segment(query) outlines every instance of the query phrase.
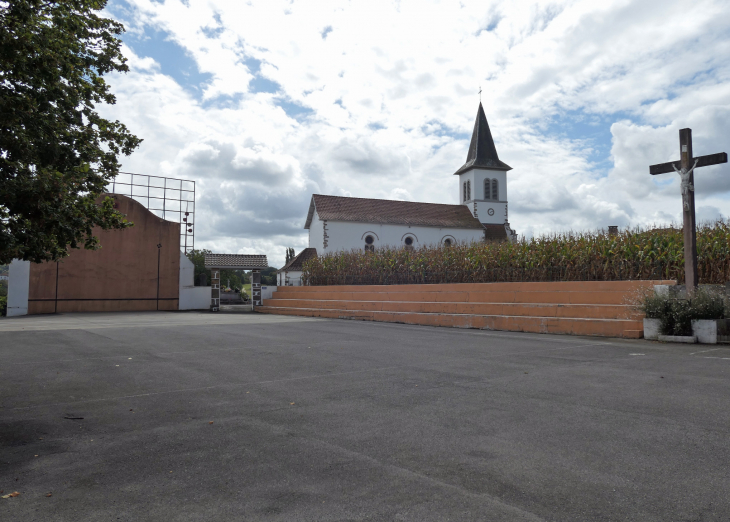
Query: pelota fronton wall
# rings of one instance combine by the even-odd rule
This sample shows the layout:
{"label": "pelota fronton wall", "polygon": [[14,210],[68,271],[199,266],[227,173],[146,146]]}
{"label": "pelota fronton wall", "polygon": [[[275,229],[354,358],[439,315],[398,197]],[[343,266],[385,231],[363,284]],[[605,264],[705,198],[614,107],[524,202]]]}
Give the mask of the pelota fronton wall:
{"label": "pelota fronton wall", "polygon": [[61,312],[137,311],[148,310],[177,310],[180,290],[180,224],[158,218],[141,204],[125,196],[107,194],[115,198],[115,207],[134,223],[133,227],[121,230],[94,230],[94,235],[99,238],[101,250],[73,250],[68,257],[59,262],[31,263],[28,293],[28,314],[37,314]]}

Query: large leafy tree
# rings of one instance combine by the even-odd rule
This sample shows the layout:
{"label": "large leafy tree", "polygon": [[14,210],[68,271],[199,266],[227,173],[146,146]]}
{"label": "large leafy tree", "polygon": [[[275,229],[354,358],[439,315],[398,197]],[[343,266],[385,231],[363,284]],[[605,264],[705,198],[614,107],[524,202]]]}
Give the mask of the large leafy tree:
{"label": "large leafy tree", "polygon": [[106,229],[130,226],[121,214],[114,210],[112,199],[99,200],[99,196],[119,169],[118,156],[130,154],[142,141],[130,133],[121,122],[105,120],[95,110],[98,103],[115,104],[115,98],[102,76],[111,72],[124,72],[128,70],[118,37],[124,30],[122,24],[99,16],[97,12],[106,5],[106,0],[0,0],[0,264],[18,258],[35,261],[56,260],[68,255],[68,248],[96,248],[98,243],[91,230],[96,226]]}

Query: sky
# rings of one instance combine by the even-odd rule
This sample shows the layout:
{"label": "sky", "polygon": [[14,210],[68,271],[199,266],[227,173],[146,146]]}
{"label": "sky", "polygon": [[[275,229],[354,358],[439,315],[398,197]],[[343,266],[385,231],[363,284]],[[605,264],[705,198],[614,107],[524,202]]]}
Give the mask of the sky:
{"label": "sky", "polygon": [[[514,168],[508,174],[509,222],[519,235],[528,238],[550,233],[682,223],[678,175],[649,176],[649,165],[679,159],[678,130],[689,126],[693,131],[695,156],[730,151],[730,5],[727,0],[556,1],[420,0],[111,0],[103,13],[126,25],[123,50],[131,71],[107,77],[118,103],[99,109],[104,116],[122,121],[144,142],[131,156],[121,158],[123,171],[196,180],[195,246],[221,253],[267,254],[271,266],[283,266],[287,246],[299,251],[308,246],[308,233],[303,227],[313,193],[455,204],[459,203],[458,177],[452,175],[465,161],[480,95],[501,160]],[[698,222],[730,217],[730,165],[698,168],[694,178]]]}

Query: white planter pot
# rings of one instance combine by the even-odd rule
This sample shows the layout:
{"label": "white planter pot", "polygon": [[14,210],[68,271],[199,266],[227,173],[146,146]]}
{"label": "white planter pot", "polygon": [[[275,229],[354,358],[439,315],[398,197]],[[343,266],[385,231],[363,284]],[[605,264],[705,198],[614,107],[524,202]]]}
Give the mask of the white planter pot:
{"label": "white planter pot", "polygon": [[697,337],[698,342],[704,344],[717,344],[717,337],[718,329],[717,320],[691,320],[693,335]]}
{"label": "white planter pot", "polygon": [[644,334],[644,338],[650,340],[657,340],[659,335],[660,323],[660,319],[652,319],[644,318],[643,321]]}

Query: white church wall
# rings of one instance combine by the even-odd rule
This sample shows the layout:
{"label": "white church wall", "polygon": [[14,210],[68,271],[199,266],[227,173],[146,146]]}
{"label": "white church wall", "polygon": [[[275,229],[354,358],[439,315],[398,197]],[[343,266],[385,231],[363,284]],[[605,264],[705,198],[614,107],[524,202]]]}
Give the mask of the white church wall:
{"label": "white church wall", "polygon": [[[364,250],[366,235],[372,235],[374,239],[373,246],[377,248],[388,246],[398,248],[404,246],[406,236],[411,236],[413,240],[413,247],[417,248],[430,245],[439,245],[447,236],[453,242],[478,242],[483,240],[484,234],[483,230],[475,229],[461,229],[382,224],[327,221],[328,245],[326,249],[318,250],[319,254],[343,250]],[[310,235],[310,246],[314,245]]]}
{"label": "white church wall", "polygon": [[[471,185],[471,198],[466,204],[474,216],[478,218],[481,223],[498,224],[508,222],[507,188],[507,171],[483,169],[476,168],[460,175],[460,199],[463,203],[463,183],[469,181]],[[497,179],[498,183],[498,201],[485,198],[485,189],[484,185],[485,179]],[[490,216],[490,209],[493,211]]]}
{"label": "white church wall", "polygon": [[[459,175],[459,183],[458,187],[459,193],[459,201],[463,204],[468,204],[468,202],[473,201],[478,194],[475,194],[474,190],[475,186],[474,174],[474,170],[471,170]],[[470,193],[467,199],[465,199],[465,195],[464,184],[468,182],[471,188]]]}
{"label": "white church wall", "polygon": [[317,249],[318,254],[324,250],[324,235],[323,222],[319,219],[316,210],[313,215],[309,230],[309,247]]}

